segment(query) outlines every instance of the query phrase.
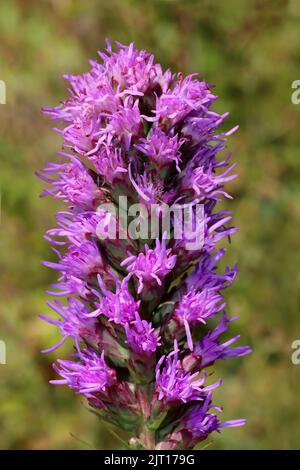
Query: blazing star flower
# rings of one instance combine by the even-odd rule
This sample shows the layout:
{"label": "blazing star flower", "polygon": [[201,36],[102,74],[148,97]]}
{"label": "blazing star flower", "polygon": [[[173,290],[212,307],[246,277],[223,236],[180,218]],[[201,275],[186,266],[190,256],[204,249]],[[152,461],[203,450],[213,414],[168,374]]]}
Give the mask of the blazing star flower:
{"label": "blazing star flower", "polygon": [[113,185],[116,180],[121,179],[122,181],[123,173],[127,173],[124,156],[122,154],[122,149],[114,147],[110,144],[103,143],[97,152],[92,154],[89,159],[93,164],[97,173],[103,177],[106,181]]}
{"label": "blazing star flower", "polygon": [[163,78],[163,74],[160,64],[154,64],[154,56],[145,51],[139,51],[135,49],[133,43],[128,47],[118,43],[118,52],[114,52],[109,42],[107,40],[107,49],[108,55],[102,52],[99,52],[99,56],[103,59],[103,66],[107,75],[111,82],[119,85],[120,89],[143,95],[148,89],[160,83]]}
{"label": "blazing star flower", "polygon": [[145,206],[146,210],[150,213],[155,204],[159,204],[163,203],[167,204],[172,203],[176,194],[174,191],[164,189],[164,183],[160,177],[155,177],[154,181],[152,174],[147,174],[137,175],[134,179],[131,173],[131,169],[129,166],[129,178],[132,185],[136,191],[139,197],[139,201]]}
{"label": "blazing star flower", "polygon": [[[219,386],[221,382],[220,380],[211,386],[202,387],[206,379],[206,376],[197,379],[198,372],[191,374],[185,370],[184,370],[178,357],[178,353],[179,351],[175,340],[174,349],[166,358],[163,355],[156,366],[156,391],[158,394],[158,399],[161,400],[166,404],[171,403],[181,402],[185,403],[189,401],[199,400],[203,400],[205,396],[205,393]],[[165,359],[165,365],[162,370],[160,368],[164,361]]]}
{"label": "blazing star flower", "polygon": [[155,164],[160,171],[165,167],[171,167],[174,161],[178,172],[181,171],[179,166],[181,155],[180,148],[186,140],[182,138],[178,140],[178,135],[168,136],[158,127],[152,129],[146,139],[144,138],[140,139],[139,143],[135,145],[135,148],[141,152]]}
{"label": "blazing star flower", "polygon": [[[51,380],[53,384],[65,385],[86,398],[90,407],[99,409],[103,418],[132,434],[128,444],[134,449],[190,449],[215,431],[244,424],[244,419],[221,422],[217,415],[221,410],[212,404],[212,392],[222,382],[208,383],[205,368],[213,366],[216,361],[248,354],[251,348],[245,346],[231,346],[239,339],[239,335],[222,342],[220,337],[232,324],[226,313],[226,302],[222,291],[232,284],[237,274],[237,266],[218,272],[218,265],[226,250],[217,248],[218,241],[230,238],[237,228],[230,226],[232,215],[226,210],[218,210],[219,200],[232,198],[224,186],[236,176],[232,171],[235,165],[228,162],[232,156],[218,157],[226,148],[226,140],[238,127],[225,132],[219,130],[229,113],[219,114],[210,108],[217,98],[212,91],[213,86],[193,75],[185,77],[162,69],[148,52],[117,43],[115,51],[108,41],[106,51],[99,53],[100,61],[90,61],[91,70],[79,76],[65,75],[70,84],[68,98],[55,108],[46,108],[43,112],[61,123],[55,130],[63,137],[63,152],[58,153],[61,161],[49,163],[38,175],[48,186],[43,193],[65,203],[66,208],[56,215],[56,227],[47,231],[45,239],[50,242],[58,260],[45,261],[44,265],[59,272],[58,280],[47,293],[54,296],[67,296],[67,302],[52,301],[48,304],[60,318],[41,315],[42,319],[58,328],[63,339],[43,352],[54,351],[69,338],[74,342],[77,352],[68,359],[58,359],[53,370],[62,378]],[[159,220],[157,233],[154,237],[152,223],[136,237],[131,211],[125,204],[118,206],[119,196],[126,196],[130,205],[143,204],[138,225],[148,222],[147,217],[154,214]],[[188,208],[193,217],[188,231],[176,236],[177,215],[171,215],[168,228],[163,225],[169,206]],[[222,317],[214,328],[211,324],[218,316]],[[198,208],[200,202],[202,210],[200,222]]]}
{"label": "blazing star flower", "polygon": [[233,169],[235,165],[233,165],[225,171],[222,175],[216,176],[213,173],[213,168],[207,169],[206,168],[199,166],[194,169],[193,165],[189,165],[186,170],[184,177],[182,178],[181,187],[182,191],[188,193],[191,189],[193,192],[193,198],[197,197],[202,200],[208,197],[212,199],[217,199],[219,195],[223,195],[228,198],[232,197],[222,190],[223,184],[225,182],[234,179],[237,175],[227,175]]}
{"label": "blazing star flower", "polygon": [[60,368],[54,365],[54,370],[64,378],[61,380],[52,380],[51,383],[56,384],[67,385],[78,393],[88,397],[92,397],[96,394],[105,394],[108,388],[112,386],[116,381],[116,375],[115,371],[107,366],[104,359],[104,351],[100,356],[93,351],[87,349],[77,354],[76,356],[80,360],[77,362],[66,360],[57,360]]}
{"label": "blazing star flower", "polygon": [[49,323],[57,326],[60,330],[63,337],[61,341],[53,347],[43,351],[44,352],[50,352],[55,350],[65,342],[68,337],[72,337],[74,339],[77,349],[80,350],[79,343],[81,341],[97,341],[97,322],[93,319],[89,318],[89,312],[84,304],[76,298],[71,297],[67,306],[56,300],[55,302],[48,302],[49,306],[62,317],[62,320],[40,315],[40,317]]}
{"label": "blazing star flower", "polygon": [[157,239],[155,249],[150,249],[147,243],[145,246],[145,253],[141,252],[137,256],[131,255],[122,262],[120,266],[126,266],[130,276],[134,275],[138,280],[138,286],[137,293],[140,294],[147,283],[151,286],[154,284],[161,286],[165,277],[169,274],[175,265],[176,261],[176,255],[171,255],[171,249],[166,249],[166,244],[164,238],[161,243]]}
{"label": "blazing star flower", "polygon": [[247,346],[243,346],[228,348],[240,338],[239,334],[223,343],[219,342],[219,336],[229,329],[229,323],[237,318],[228,319],[225,314],[215,329],[210,331],[200,340],[195,344],[194,353],[197,356],[201,358],[201,365],[197,360],[199,367],[203,368],[213,364],[218,359],[225,359],[229,357],[240,357],[250,353],[251,349]]}
{"label": "blazing star flower", "polygon": [[216,414],[208,411],[214,409],[218,412],[223,411],[218,407],[214,406],[211,401],[212,394],[210,391],[203,402],[194,406],[183,416],[169,436],[169,440],[160,444],[160,449],[170,449],[170,443],[174,444],[180,449],[190,449],[194,447],[196,443],[198,443],[206,439],[214,431],[220,432],[221,428],[228,427],[237,427],[245,424],[245,420],[241,419],[225,421],[221,422]]}
{"label": "blazing star flower", "polygon": [[131,350],[139,354],[146,355],[154,353],[161,344],[158,330],[155,330],[150,323],[145,320],[142,320],[138,313],[136,312],[134,321],[125,324],[125,329],[127,337],[127,341],[126,341],[129,345]]}
{"label": "blazing star flower", "polygon": [[[213,414],[207,411],[214,406],[211,403],[211,394],[208,394],[206,399],[203,405],[196,405],[187,415],[183,420],[184,425],[185,425],[188,432],[192,434],[193,438],[197,441],[205,439],[212,431],[219,431],[223,427],[235,427],[240,426],[245,424],[245,419],[239,419],[220,422],[218,418]],[[217,411],[221,412],[221,409],[217,407],[214,407]]]}
{"label": "blazing star flower", "polygon": [[227,267],[225,273],[221,274],[217,273],[216,274],[217,264],[227,251],[224,249],[220,249],[215,254],[211,255],[205,252],[201,259],[196,266],[195,270],[185,279],[186,291],[194,288],[198,290],[205,288],[212,288],[217,291],[220,291],[231,285],[235,279],[237,274],[237,267],[235,266],[231,269]]}
{"label": "blazing star flower", "polygon": [[169,127],[174,126],[193,111],[204,109],[212,103],[216,98],[211,92],[209,86],[203,81],[201,82],[194,79],[192,75],[189,76],[183,79],[180,73],[174,86],[165,91],[157,100],[155,113],[160,120]]}
{"label": "blazing star flower", "polygon": [[184,326],[186,333],[188,345],[191,351],[193,350],[193,342],[190,327],[198,323],[206,323],[207,319],[220,311],[225,307],[225,303],[220,304],[219,302],[222,301],[223,297],[212,289],[205,289],[200,292],[196,292],[192,289],[182,297],[174,313],[174,319]]}
{"label": "blazing star flower", "polygon": [[57,237],[64,239],[65,238],[74,245],[79,245],[93,238],[97,239],[97,226],[105,226],[105,223],[107,215],[104,211],[100,212],[100,211],[95,212],[83,212],[75,216],[70,212],[59,212],[56,217],[58,228],[52,229],[47,231],[47,235],[45,238],[53,244],[61,245],[67,243],[65,242],[56,240]]}
{"label": "blazing star flower", "polygon": [[[46,169],[39,176],[47,182],[52,184],[53,188],[45,190],[43,195],[51,195],[56,198],[61,198],[66,202],[77,208],[88,210],[93,209],[103,200],[103,195],[102,191],[97,185],[89,172],[79,159],[73,156],[66,155],[66,157],[70,159],[70,163],[60,164],[54,164],[50,163]],[[48,178],[52,175],[57,175],[60,177],[56,179]]]}
{"label": "blazing star flower", "polygon": [[130,321],[134,321],[140,305],[140,301],[135,301],[129,291],[125,280],[121,283],[117,281],[116,292],[114,293],[106,289],[102,279],[99,275],[98,280],[102,293],[102,294],[94,290],[93,292],[97,298],[95,302],[96,310],[88,315],[96,317],[102,314],[107,317],[109,321],[112,321],[116,324],[122,324],[123,326]]}
{"label": "blazing star flower", "polygon": [[68,252],[62,256],[58,263],[50,262],[44,262],[45,265],[55,270],[61,271],[63,274],[72,275],[82,279],[87,279],[92,276],[102,273],[105,269],[105,263],[95,242],[88,241],[78,245],[70,245]]}

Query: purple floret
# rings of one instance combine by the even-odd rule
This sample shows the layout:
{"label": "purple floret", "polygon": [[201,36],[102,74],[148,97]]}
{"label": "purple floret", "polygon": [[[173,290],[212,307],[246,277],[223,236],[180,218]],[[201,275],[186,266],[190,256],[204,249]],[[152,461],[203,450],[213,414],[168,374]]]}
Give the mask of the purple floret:
{"label": "purple floret", "polygon": [[[212,385],[203,387],[206,377],[198,378],[199,374],[198,372],[192,374],[184,369],[178,357],[179,349],[175,340],[174,349],[166,358],[163,355],[157,364],[156,369],[156,391],[158,395],[158,400],[162,400],[165,404],[182,402],[185,403],[189,401],[202,401],[206,397],[205,393],[219,386],[221,382],[218,381]],[[161,370],[161,365],[165,362],[164,366]]]}
{"label": "purple floret", "polygon": [[116,375],[115,371],[107,366],[104,359],[104,352],[100,355],[92,351],[87,349],[75,355],[80,360],[76,362],[68,360],[58,360],[58,366],[54,365],[55,371],[64,379],[52,380],[51,383],[61,385],[66,385],[75,390],[79,394],[86,396],[88,398],[95,396],[95,394],[105,394],[108,388],[112,386],[116,381]]}

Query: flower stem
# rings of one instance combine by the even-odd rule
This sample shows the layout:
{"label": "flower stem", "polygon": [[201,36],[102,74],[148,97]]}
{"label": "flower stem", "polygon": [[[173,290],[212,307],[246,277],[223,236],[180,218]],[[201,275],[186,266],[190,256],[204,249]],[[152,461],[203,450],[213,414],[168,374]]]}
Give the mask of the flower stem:
{"label": "flower stem", "polygon": [[156,445],[155,440],[155,432],[152,431],[148,429],[147,425],[145,424],[143,427],[140,437],[140,440],[146,450],[154,450]]}

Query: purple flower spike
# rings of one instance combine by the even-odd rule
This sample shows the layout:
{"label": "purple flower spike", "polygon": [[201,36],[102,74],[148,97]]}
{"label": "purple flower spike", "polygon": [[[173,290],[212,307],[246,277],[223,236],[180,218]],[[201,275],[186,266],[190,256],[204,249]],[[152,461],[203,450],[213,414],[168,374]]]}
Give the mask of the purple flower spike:
{"label": "purple flower spike", "polygon": [[[69,83],[69,97],[57,107],[44,109],[45,114],[60,122],[56,130],[63,137],[63,148],[59,155],[61,161],[49,163],[38,175],[47,185],[42,195],[60,199],[66,206],[56,216],[56,227],[47,230],[45,238],[51,245],[56,258],[42,263],[60,274],[48,293],[53,296],[67,297],[65,301],[52,300],[47,304],[58,314],[58,318],[41,315],[42,319],[58,328],[62,339],[42,352],[57,350],[67,340],[72,340],[77,352],[68,359],[58,359],[53,369],[61,377],[50,381],[54,384],[65,385],[86,398],[89,406],[97,410],[103,419],[130,433],[129,446],[133,449],[190,449],[214,432],[220,432],[223,428],[244,425],[244,419],[221,422],[217,414],[222,410],[212,404],[213,390],[221,385],[221,380],[210,381],[205,369],[214,365],[216,361],[244,356],[250,352],[249,346],[235,346],[239,334],[222,341],[221,336],[230,329],[233,318],[228,319],[224,290],[233,283],[237,274],[237,266],[218,271],[218,265],[226,250],[218,248],[218,243],[230,239],[237,229],[233,225],[231,212],[218,208],[219,201],[232,199],[226,186],[236,176],[230,154],[224,155],[227,139],[238,127],[226,132],[219,130],[229,113],[219,114],[211,109],[217,97],[212,93],[213,86],[198,78],[196,74],[185,77],[162,68],[148,52],[118,43],[114,47],[107,41],[106,51],[99,53],[100,61],[90,61],[90,71],[81,75],[65,76]],[[177,212],[188,208],[190,217],[189,225]]]}

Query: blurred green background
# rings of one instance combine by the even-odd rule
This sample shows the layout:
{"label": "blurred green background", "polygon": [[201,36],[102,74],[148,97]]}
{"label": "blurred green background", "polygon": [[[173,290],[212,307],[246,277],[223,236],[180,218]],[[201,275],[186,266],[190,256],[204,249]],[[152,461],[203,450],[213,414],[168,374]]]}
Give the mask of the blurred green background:
{"label": "blurred green background", "polygon": [[[40,265],[40,259],[50,259],[50,248],[42,237],[45,230],[53,226],[56,204],[51,200],[37,198],[43,187],[33,173],[54,157],[61,144],[59,137],[51,131],[51,123],[39,113],[42,106],[53,106],[66,96],[66,82],[61,78],[63,73],[79,73],[88,70],[88,58],[96,58],[96,51],[103,48],[105,37],[123,42],[135,41],[136,47],[149,49],[163,65],[184,73],[199,72],[208,82],[216,84],[220,100],[214,105],[217,111],[231,111],[226,128],[238,123],[241,130],[230,139],[230,147],[238,164],[240,177],[230,185],[235,200],[226,204],[235,214],[235,222],[240,228],[226,257],[226,264],[238,261],[241,272],[234,286],[226,293],[230,314],[241,315],[234,332],[242,332],[243,344],[251,344],[255,352],[250,356],[218,365],[217,372],[225,378],[217,396],[218,402],[224,406],[223,419],[246,417],[249,425],[239,429],[227,430],[209,440],[211,449],[300,449],[300,409],[298,399],[300,388],[300,367],[291,364],[291,342],[300,337],[299,301],[300,267],[299,233],[300,221],[300,175],[299,154],[300,132],[300,107],[291,103],[291,82],[300,78],[300,1],[202,0],[91,0],[87,2],[73,0],[0,0],[0,78],[7,84],[7,105],[0,105],[0,184],[2,203],[2,219],[0,229],[1,256],[0,283],[1,296],[0,338],[7,343],[7,365],[0,365],[0,449],[76,449],[121,447],[115,439],[68,389],[49,386],[48,381],[53,375],[51,364],[59,353],[42,356],[40,350],[55,343],[58,337],[55,330],[38,319],[38,313],[46,312],[44,291],[55,278],[55,274]],[[67,355],[71,348],[70,343],[60,350],[60,355]]]}

